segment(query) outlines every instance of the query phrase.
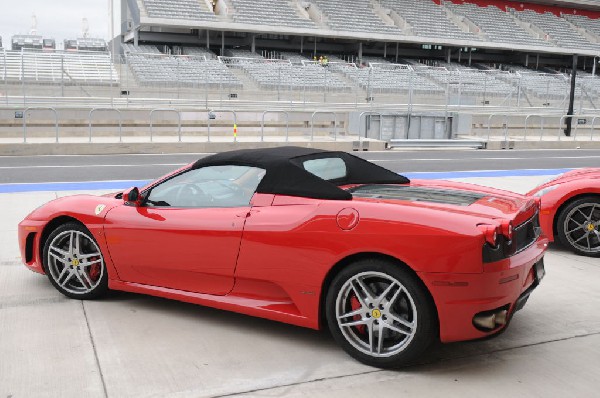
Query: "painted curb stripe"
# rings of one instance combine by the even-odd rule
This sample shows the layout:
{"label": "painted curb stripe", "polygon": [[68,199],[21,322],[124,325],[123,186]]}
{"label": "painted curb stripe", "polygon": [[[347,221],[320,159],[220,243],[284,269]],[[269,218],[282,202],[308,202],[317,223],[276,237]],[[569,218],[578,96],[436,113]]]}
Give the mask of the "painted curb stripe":
{"label": "painted curb stripe", "polygon": [[[120,180],[118,181],[97,181],[75,182],[35,183],[4,184],[0,184],[0,193],[40,192],[47,191],[53,192],[58,191],[78,191],[101,190],[117,190],[129,188],[135,186],[141,187],[146,185],[153,180]],[[549,176],[561,174],[573,169],[523,169],[519,170],[498,170],[476,171],[431,172],[419,172],[403,173],[406,177],[416,179],[450,179],[454,178],[503,177]]]}

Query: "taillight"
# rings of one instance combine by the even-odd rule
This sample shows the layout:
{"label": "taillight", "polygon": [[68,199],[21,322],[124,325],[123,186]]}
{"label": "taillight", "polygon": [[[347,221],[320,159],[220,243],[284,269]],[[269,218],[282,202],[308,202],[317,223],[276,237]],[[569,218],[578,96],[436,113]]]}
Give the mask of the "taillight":
{"label": "taillight", "polygon": [[514,229],[511,221],[505,220],[501,222],[500,230],[501,234],[506,237],[508,241],[512,241],[513,233]]}
{"label": "taillight", "polygon": [[496,226],[485,224],[481,224],[477,227],[483,232],[486,242],[492,246],[497,246],[498,242],[498,235],[499,231],[497,230],[500,229]]}

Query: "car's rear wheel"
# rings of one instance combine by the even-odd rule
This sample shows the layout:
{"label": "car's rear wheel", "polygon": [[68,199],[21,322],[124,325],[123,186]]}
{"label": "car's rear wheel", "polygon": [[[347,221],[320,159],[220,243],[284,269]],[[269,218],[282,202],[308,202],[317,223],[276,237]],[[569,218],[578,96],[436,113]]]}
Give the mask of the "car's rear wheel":
{"label": "car's rear wheel", "polygon": [[60,226],[51,233],[45,243],[43,251],[44,268],[49,279],[56,289],[67,297],[78,299],[91,299],[98,298],[106,293],[108,289],[108,278],[103,256],[96,241],[88,230],[82,224],[71,222]]}
{"label": "car's rear wheel", "polygon": [[562,244],[578,254],[595,257],[600,257],[600,199],[592,196],[588,196],[576,200],[570,203],[563,209],[559,215],[557,223],[557,233],[559,240]]}
{"label": "car's rear wheel", "polygon": [[334,338],[351,356],[368,365],[385,368],[401,366],[415,360],[435,339],[437,327],[435,309],[423,286],[414,275],[398,265],[384,261],[374,259],[360,261],[350,265],[340,272],[333,280],[326,296],[326,316],[329,327]]}

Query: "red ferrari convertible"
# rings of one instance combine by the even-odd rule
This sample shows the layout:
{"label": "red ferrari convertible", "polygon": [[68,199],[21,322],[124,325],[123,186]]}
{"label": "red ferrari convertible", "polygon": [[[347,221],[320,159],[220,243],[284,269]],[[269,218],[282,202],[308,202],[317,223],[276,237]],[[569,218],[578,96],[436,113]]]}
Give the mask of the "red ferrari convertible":
{"label": "red ferrari convertible", "polygon": [[439,181],[413,181],[347,153],[292,147],[270,149],[242,150],[208,156],[144,187],[106,196],[79,195],[57,199],[33,211],[18,227],[22,261],[33,271],[45,274],[58,291],[74,299],[94,299],[112,289],[153,295],[229,310],[316,329],[328,326],[336,341],[352,356],[369,365],[391,368],[416,359],[436,338],[446,342],[475,339],[497,334],[507,326],[513,314],[523,306],[544,275],[543,257],[548,240],[539,232],[539,199],[468,184]]}
{"label": "red ferrari convertible", "polygon": [[548,182],[537,187],[527,194],[541,198],[541,205],[540,220],[542,229],[551,241],[557,240],[577,254],[595,257],[600,257],[600,168],[585,168],[571,171],[561,175]]}

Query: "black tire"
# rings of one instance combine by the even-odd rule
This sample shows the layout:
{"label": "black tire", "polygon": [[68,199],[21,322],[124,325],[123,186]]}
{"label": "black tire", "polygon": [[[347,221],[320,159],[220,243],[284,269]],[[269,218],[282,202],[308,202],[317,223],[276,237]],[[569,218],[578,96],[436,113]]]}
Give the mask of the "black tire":
{"label": "black tire", "polygon": [[600,198],[596,196],[584,196],[570,203],[559,212],[556,227],[556,234],[560,243],[575,253],[581,255],[592,257],[600,257]]}
{"label": "black tire", "polygon": [[[438,331],[437,311],[423,283],[409,271],[396,264],[378,259],[368,259],[355,262],[348,266],[335,276],[326,294],[326,317],[329,328],[336,342],[350,355],[362,363],[379,368],[393,368],[409,364],[415,360],[437,339]],[[370,299],[363,294],[362,300],[358,299],[356,292],[362,288],[357,284],[357,280],[369,289],[373,299],[374,308],[365,301]],[[342,315],[361,310],[362,313],[351,316]],[[366,322],[360,325],[341,325],[339,324]],[[396,282],[401,289],[397,294],[394,288]],[[404,322],[414,327],[403,326]],[[391,329],[390,325],[403,333]],[[342,316],[338,322],[339,311]]]}
{"label": "black tire", "polygon": [[[44,244],[43,253],[43,263],[45,272],[53,286],[61,293],[70,298],[83,300],[96,299],[105,295],[108,290],[108,276],[102,254],[97,243],[91,233],[81,224],[74,222],[70,222],[60,226],[50,233]],[[76,245],[76,250],[69,250]]]}

